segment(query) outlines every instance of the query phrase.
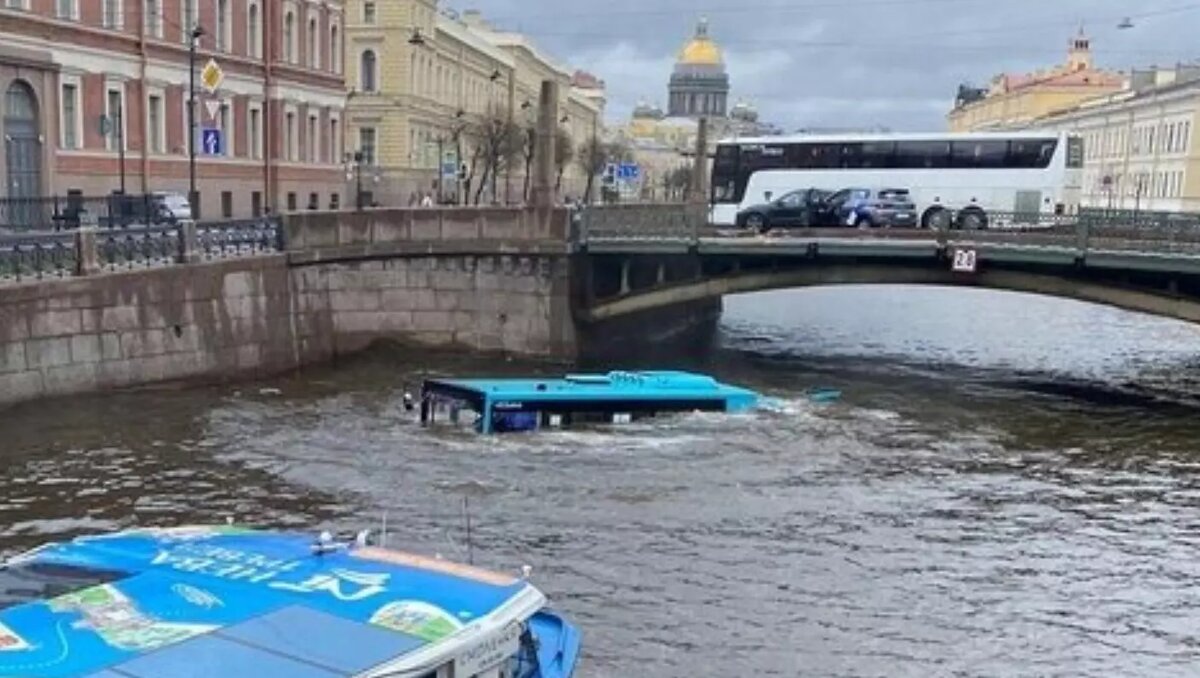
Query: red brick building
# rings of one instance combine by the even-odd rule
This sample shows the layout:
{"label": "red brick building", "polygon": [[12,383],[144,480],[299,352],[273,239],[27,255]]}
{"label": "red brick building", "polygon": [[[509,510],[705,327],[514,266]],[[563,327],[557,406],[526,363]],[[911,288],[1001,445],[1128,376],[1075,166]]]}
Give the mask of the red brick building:
{"label": "red brick building", "polygon": [[[344,6],[342,0],[0,0],[0,121],[6,146],[0,160],[0,197],[65,195],[71,189],[102,196],[120,187],[123,166],[127,193],[170,190],[186,193],[189,185],[188,117],[189,41],[193,25],[205,31],[197,41],[196,170],[201,218],[250,216],[268,207],[277,211],[346,205],[342,120],[346,97],[344,82]],[[212,96],[201,86],[199,72],[211,58],[219,64],[225,78]],[[223,148],[207,148],[200,140],[206,128],[219,130]]]}

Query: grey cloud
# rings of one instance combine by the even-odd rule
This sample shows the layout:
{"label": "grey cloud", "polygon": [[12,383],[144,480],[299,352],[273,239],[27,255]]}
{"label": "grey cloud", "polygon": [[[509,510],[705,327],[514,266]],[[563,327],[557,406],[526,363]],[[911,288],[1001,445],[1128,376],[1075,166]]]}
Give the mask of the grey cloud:
{"label": "grey cloud", "polygon": [[[553,55],[607,79],[610,96],[610,119],[623,119],[639,99],[662,102],[674,55],[691,34],[699,15],[708,15],[713,36],[724,46],[735,97],[756,103],[765,118],[789,128],[805,126],[883,125],[897,129],[940,129],[956,88],[963,80],[984,84],[997,72],[1034,70],[1061,62],[1069,39],[1083,22],[1100,65],[1118,70],[1200,58],[1193,27],[1200,25],[1200,2],[1181,0],[789,0],[706,0],[691,3],[638,0],[474,0],[473,6],[504,27],[524,31]],[[1127,15],[1135,20],[1133,30],[1119,31],[1116,24]]]}

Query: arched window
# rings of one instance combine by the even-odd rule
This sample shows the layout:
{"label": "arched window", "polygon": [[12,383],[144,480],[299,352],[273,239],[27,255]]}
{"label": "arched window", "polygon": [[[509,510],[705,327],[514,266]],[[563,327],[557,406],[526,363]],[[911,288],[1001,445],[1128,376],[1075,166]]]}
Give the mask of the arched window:
{"label": "arched window", "polygon": [[260,13],[258,3],[253,3],[248,6],[247,23],[247,42],[248,52],[251,57],[258,58],[262,58],[261,45],[261,36]]}
{"label": "arched window", "polygon": [[284,33],[283,37],[284,61],[288,63],[295,63],[296,57],[295,14],[290,10],[285,14],[284,23]]}
{"label": "arched window", "polygon": [[339,40],[339,30],[337,24],[331,26],[330,31],[330,62],[331,70],[335,73],[340,73],[342,69],[341,64],[341,48]]}
{"label": "arched window", "polygon": [[377,75],[376,71],[377,65],[376,53],[372,50],[366,50],[361,54],[360,73],[360,78],[361,90],[364,92],[377,92]]}

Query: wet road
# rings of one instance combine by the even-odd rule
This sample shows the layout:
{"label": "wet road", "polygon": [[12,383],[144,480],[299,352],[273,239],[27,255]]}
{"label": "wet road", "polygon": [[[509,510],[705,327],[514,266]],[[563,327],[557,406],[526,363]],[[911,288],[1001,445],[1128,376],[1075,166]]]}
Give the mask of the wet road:
{"label": "wet road", "polygon": [[[720,348],[693,365],[782,398],[779,410],[738,417],[684,416],[621,428],[487,439],[419,429],[400,401],[430,366],[441,374],[496,372],[495,363],[381,350],[342,365],[265,383],[181,390],[163,389],[34,404],[0,413],[0,549],[9,552],[70,534],[147,524],[237,520],[271,526],[357,528],[378,524],[386,512],[394,545],[465,560],[464,497],[470,501],[475,562],[510,571],[531,563],[535,581],[585,629],[586,676],[1193,676],[1200,656],[1200,445],[1200,330],[1191,326],[1068,302],[988,291],[895,288],[826,288],[728,299]],[[813,384],[843,388],[843,404],[813,407],[799,395]],[[560,368],[507,363],[501,372]]]}

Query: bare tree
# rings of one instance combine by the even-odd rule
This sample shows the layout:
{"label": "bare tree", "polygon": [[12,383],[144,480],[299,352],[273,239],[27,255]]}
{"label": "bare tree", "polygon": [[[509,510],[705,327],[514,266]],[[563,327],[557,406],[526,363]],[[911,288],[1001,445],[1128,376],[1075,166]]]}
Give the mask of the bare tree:
{"label": "bare tree", "polygon": [[508,119],[506,112],[499,105],[492,105],[474,127],[474,135],[478,145],[476,150],[482,163],[482,175],[475,191],[474,202],[478,205],[485,189],[490,185],[493,197],[497,194],[496,186],[499,175],[506,170],[521,151],[522,135],[520,128]]}
{"label": "bare tree", "polygon": [[524,172],[523,201],[528,204],[531,185],[531,171],[536,152],[536,143],[537,133],[535,124],[529,123],[522,131],[522,154],[524,162]]}

